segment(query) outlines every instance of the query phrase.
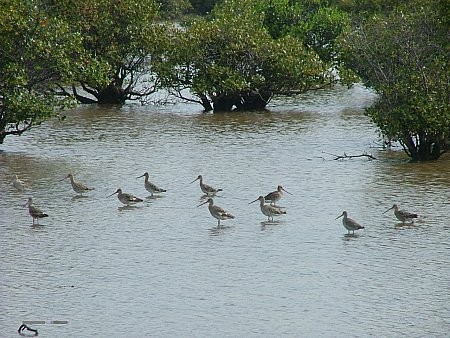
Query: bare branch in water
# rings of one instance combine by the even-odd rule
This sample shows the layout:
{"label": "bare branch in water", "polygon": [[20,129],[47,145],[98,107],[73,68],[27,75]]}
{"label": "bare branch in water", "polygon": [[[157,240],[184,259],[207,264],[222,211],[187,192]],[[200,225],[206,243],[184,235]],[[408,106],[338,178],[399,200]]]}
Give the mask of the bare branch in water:
{"label": "bare branch in water", "polygon": [[342,155],[338,155],[330,153],[328,153],[324,151],[321,152],[328,155],[334,156],[334,160],[347,159],[356,158],[365,157],[371,160],[376,160],[376,158],[372,155],[365,152],[361,154],[355,155],[347,155],[344,151],[344,154]]}

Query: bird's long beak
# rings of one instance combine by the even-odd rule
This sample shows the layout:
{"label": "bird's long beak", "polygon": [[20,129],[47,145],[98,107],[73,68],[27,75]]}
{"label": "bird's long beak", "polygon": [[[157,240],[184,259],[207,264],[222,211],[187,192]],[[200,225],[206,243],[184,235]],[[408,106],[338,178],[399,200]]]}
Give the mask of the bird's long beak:
{"label": "bird's long beak", "polygon": [[110,197],[117,193],[117,191],[108,196],[106,197]]}
{"label": "bird's long beak", "polygon": [[292,194],[283,188],[281,188],[283,191],[291,195],[292,195]]}
{"label": "bird's long beak", "polygon": [[341,214],[341,215],[335,218],[335,220],[336,220],[344,215],[344,213]]}
{"label": "bird's long beak", "polygon": [[258,198],[253,201],[248,203],[251,204],[259,200],[259,198]]}
{"label": "bird's long beak", "polygon": [[197,206],[198,207],[199,207],[209,202],[209,200],[206,201]]}
{"label": "bird's long beak", "polygon": [[200,178],[197,178],[191,182],[189,183],[191,184],[198,180]]}
{"label": "bird's long beak", "polygon": [[136,179],[139,178],[146,176],[145,175],[144,173],[143,175],[136,177]]}
{"label": "bird's long beak", "polygon": [[392,207],[383,212],[383,214],[384,214],[393,209],[395,207]]}
{"label": "bird's long beak", "polygon": [[63,181],[69,177],[67,176],[62,179],[58,181],[60,182]]}

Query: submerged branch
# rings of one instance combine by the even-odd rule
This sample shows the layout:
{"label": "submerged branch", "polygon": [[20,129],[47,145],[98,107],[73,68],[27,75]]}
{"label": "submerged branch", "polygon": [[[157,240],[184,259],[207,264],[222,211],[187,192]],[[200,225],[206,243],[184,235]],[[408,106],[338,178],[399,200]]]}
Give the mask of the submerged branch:
{"label": "submerged branch", "polygon": [[372,155],[365,153],[365,152],[361,154],[355,155],[347,155],[344,151],[344,154],[342,155],[338,155],[330,153],[328,153],[324,151],[322,151],[322,153],[336,157],[334,159],[334,160],[347,159],[356,158],[365,157],[372,160],[376,160],[376,158]]}
{"label": "submerged branch", "polygon": [[72,87],[73,94],[78,101],[83,104],[93,104],[98,103],[97,101],[90,98],[88,98],[79,94],[78,93],[75,86],[73,84]]}

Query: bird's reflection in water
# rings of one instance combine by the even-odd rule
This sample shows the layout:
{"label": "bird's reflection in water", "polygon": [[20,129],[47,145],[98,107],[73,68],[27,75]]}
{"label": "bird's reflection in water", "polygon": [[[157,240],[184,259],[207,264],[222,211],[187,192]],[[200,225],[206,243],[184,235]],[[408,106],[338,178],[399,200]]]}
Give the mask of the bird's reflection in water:
{"label": "bird's reflection in water", "polygon": [[132,205],[124,205],[126,206],[122,206],[118,207],[118,210],[121,211],[134,210],[139,208],[138,206]]}
{"label": "bird's reflection in water", "polygon": [[224,234],[230,231],[234,228],[234,226],[230,226],[223,225],[219,226],[216,226],[212,228],[209,229],[209,232],[210,236],[219,236]]}

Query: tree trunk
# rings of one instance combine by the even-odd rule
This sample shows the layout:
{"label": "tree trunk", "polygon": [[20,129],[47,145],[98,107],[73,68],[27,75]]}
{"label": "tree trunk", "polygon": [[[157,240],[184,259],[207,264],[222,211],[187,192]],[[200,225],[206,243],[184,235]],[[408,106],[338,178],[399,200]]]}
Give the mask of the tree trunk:
{"label": "tree trunk", "polygon": [[214,112],[226,112],[234,110],[239,111],[252,111],[265,109],[269,101],[272,96],[272,92],[263,91],[261,92],[249,92],[230,94],[222,94],[217,96],[213,98]]}
{"label": "tree trunk", "polygon": [[239,96],[236,95],[222,94],[213,98],[214,113],[221,112],[228,112],[232,111],[236,104],[239,104]]}
{"label": "tree trunk", "polygon": [[126,100],[126,94],[124,90],[120,86],[112,84],[111,84],[99,91],[96,96],[99,105],[100,104],[124,104]]}
{"label": "tree trunk", "polygon": [[262,92],[251,92],[243,94],[241,100],[241,105],[237,106],[237,110],[246,110],[244,111],[260,110],[265,109],[272,95],[272,93],[264,91],[260,91]]}
{"label": "tree trunk", "polygon": [[200,99],[205,112],[209,112],[209,111],[213,110],[213,108],[209,100],[206,95],[202,94],[201,96],[200,94]]}
{"label": "tree trunk", "polygon": [[414,142],[412,135],[407,135],[403,141],[404,146],[408,150],[407,153],[411,158],[411,161],[416,162],[421,162],[435,160],[439,159],[443,152],[443,149],[445,149],[445,142],[441,143],[439,140],[434,137],[430,136],[425,133],[420,133],[418,136],[417,142]]}

